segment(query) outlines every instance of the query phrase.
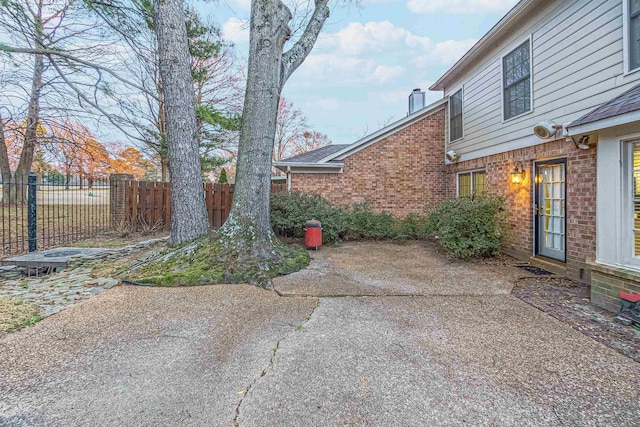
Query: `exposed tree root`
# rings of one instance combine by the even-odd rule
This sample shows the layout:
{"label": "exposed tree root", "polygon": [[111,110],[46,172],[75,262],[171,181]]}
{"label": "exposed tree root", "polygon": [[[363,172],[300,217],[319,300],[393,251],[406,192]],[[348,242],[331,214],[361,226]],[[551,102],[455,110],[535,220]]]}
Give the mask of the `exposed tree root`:
{"label": "exposed tree root", "polygon": [[286,245],[274,237],[272,249],[263,253],[257,253],[251,250],[252,245],[219,232],[212,232],[196,240],[164,251],[146,260],[135,267],[127,278],[142,283],[147,283],[159,286],[187,286],[226,283],[248,283],[270,289],[272,279],[278,275],[287,274],[301,269],[307,266],[310,258],[306,250],[298,246]]}

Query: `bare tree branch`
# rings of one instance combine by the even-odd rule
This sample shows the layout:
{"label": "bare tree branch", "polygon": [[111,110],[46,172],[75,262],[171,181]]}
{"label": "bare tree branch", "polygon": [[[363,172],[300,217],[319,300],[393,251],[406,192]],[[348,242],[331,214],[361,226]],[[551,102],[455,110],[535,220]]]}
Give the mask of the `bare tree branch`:
{"label": "bare tree branch", "polygon": [[0,51],[3,51],[11,53],[30,54],[38,55],[39,54],[47,56],[54,63],[53,56],[57,56],[86,66],[107,73],[111,75],[120,81],[147,94],[157,99],[155,95],[139,85],[123,77],[111,69],[82,59],[62,51],[42,48],[26,48],[14,47],[3,44],[0,43]]}
{"label": "bare tree branch", "polygon": [[125,129],[114,119],[112,114],[109,113],[85,95],[76,85],[76,84],[68,79],[59,67],[57,63],[52,59],[54,58],[49,58],[51,63],[64,81],[78,96],[79,99],[83,100],[92,107],[104,115],[109,121],[113,125],[126,135],[128,137],[138,141],[144,142],[144,140],[131,134]]}
{"label": "bare tree branch", "polygon": [[312,16],[308,23],[306,28],[300,39],[288,51],[283,54],[282,60],[283,68],[282,72],[281,89],[291,75],[304,61],[312,49],[326,20],[329,16],[330,12],[327,4],[329,0],[315,0],[315,8]]}

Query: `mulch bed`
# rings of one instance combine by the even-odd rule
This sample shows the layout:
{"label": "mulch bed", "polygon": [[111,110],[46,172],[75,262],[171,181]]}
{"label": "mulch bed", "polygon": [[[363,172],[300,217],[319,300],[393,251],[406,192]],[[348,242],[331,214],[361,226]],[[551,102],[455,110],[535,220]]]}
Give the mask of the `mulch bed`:
{"label": "mulch bed", "polygon": [[513,295],[549,315],[570,326],[576,330],[640,363],[640,331],[633,326],[627,326],[613,321],[615,314],[590,305],[590,286],[569,279],[556,277],[534,277],[520,279],[512,290]]}

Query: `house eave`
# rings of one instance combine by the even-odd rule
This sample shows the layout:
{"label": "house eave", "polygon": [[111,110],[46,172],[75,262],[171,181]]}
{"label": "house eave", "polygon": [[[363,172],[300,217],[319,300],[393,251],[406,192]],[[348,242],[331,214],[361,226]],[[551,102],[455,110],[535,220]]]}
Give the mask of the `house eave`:
{"label": "house eave", "polygon": [[286,173],[341,173],[344,167],[344,163],[340,162],[325,163],[307,162],[286,162],[280,161],[278,162],[273,162],[273,166]]}
{"label": "house eave", "polygon": [[477,58],[489,50],[494,48],[497,40],[518,23],[518,21],[528,13],[535,3],[540,3],[540,0],[521,0],[495,25],[459,60],[428,89],[435,91],[442,91],[450,82],[467,69],[468,66],[474,64]]}
{"label": "house eave", "polygon": [[569,134],[572,135],[586,134],[608,128],[629,124],[640,121],[640,110],[630,112],[614,116],[591,122],[573,126],[570,124],[566,125]]}

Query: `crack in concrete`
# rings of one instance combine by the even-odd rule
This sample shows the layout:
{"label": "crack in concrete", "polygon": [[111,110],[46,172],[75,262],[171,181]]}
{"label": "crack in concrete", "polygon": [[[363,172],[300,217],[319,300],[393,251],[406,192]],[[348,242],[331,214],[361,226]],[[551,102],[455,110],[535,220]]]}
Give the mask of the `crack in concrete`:
{"label": "crack in concrete", "polygon": [[236,407],[235,415],[232,421],[234,427],[240,427],[239,417],[240,415],[241,406],[252,388],[259,380],[267,375],[273,368],[276,356],[282,342],[285,340],[298,330],[302,329],[305,324],[310,321],[320,304],[320,300],[319,297],[315,306],[311,312],[301,324],[296,327],[293,331],[288,333],[282,338],[277,341],[271,357],[266,367],[262,371],[260,375],[254,379],[244,391],[241,398]]}
{"label": "crack in concrete", "polygon": [[324,294],[320,295],[312,294],[284,294],[276,290],[275,293],[279,296],[285,298],[351,298],[349,297],[358,298],[385,298],[390,297],[397,298],[420,298],[443,297],[503,297],[511,294],[510,292],[482,294],[472,293],[449,294],[445,293],[419,294]]}

